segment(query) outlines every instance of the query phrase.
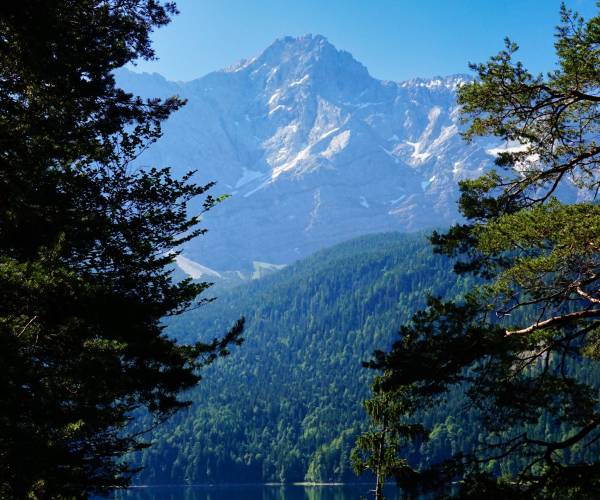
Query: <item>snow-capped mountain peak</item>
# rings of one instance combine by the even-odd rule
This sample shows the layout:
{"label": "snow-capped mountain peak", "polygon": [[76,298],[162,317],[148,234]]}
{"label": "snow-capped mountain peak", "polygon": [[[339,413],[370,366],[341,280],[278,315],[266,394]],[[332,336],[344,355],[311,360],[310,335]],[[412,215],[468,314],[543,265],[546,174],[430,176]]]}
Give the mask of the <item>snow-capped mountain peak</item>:
{"label": "snow-capped mountain peak", "polygon": [[232,268],[242,262],[263,261],[285,264],[323,246],[364,233],[394,230],[411,230],[448,224],[456,220],[457,180],[480,174],[494,158],[485,151],[495,146],[488,144],[465,144],[460,137],[456,89],[470,80],[465,74],[397,82],[377,80],[347,52],[337,49],[322,35],[280,38],[257,56],[188,83],[174,84],[153,76],[126,74],[119,77],[125,87],[143,95],[171,95],[176,92],[188,99],[188,104],[164,125],[165,136],[141,159],[142,163],[168,164],[182,171],[198,167],[201,181],[218,180],[219,190],[233,195],[204,219],[212,231],[185,251],[191,258],[216,269]]}
{"label": "snow-capped mountain peak", "polygon": [[287,36],[277,40],[258,56],[237,66],[234,71],[249,71],[254,77],[264,68],[268,73],[272,71],[279,72],[283,81],[290,77],[294,79],[302,74],[309,74],[317,76],[326,74],[338,78],[349,75],[364,78],[370,78],[367,69],[360,63],[354,59],[350,53],[336,48],[323,36],[308,34],[297,38]]}

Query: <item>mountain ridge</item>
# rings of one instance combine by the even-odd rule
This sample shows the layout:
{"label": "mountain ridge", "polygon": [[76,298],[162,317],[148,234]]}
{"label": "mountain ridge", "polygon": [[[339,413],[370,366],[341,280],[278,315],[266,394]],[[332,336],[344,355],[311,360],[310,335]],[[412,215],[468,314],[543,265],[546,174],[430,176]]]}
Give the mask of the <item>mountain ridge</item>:
{"label": "mountain ridge", "polygon": [[280,38],[257,56],[188,82],[170,82],[156,74],[144,75],[120,71],[116,78],[124,88],[144,96],[165,96],[177,93],[188,100],[188,104],[165,123],[163,138],[140,157],[139,165],[160,164],[173,166],[178,173],[199,167],[198,182],[218,181],[217,189],[233,196],[208,214],[204,222],[210,233],[183,249],[186,257],[216,270],[237,269],[258,260],[285,265],[314,251],[358,235],[387,231],[411,231],[448,225],[459,220],[456,204],[459,180],[479,175],[493,163],[493,155],[488,152],[498,142],[478,141],[467,145],[461,140],[455,89],[470,79],[465,74],[399,82],[376,80],[350,53],[336,48],[321,35]]}

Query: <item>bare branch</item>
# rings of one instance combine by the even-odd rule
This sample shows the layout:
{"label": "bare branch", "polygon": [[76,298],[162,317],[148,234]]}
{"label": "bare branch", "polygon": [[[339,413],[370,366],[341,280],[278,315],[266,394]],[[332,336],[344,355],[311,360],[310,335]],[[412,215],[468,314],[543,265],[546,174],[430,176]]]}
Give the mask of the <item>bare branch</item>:
{"label": "bare branch", "polygon": [[506,336],[515,335],[522,335],[531,333],[540,329],[552,326],[556,326],[576,320],[581,319],[595,317],[600,317],[600,309],[588,309],[590,310],[579,311],[566,314],[559,316],[555,316],[542,321],[539,321],[525,328],[517,330],[506,330]]}

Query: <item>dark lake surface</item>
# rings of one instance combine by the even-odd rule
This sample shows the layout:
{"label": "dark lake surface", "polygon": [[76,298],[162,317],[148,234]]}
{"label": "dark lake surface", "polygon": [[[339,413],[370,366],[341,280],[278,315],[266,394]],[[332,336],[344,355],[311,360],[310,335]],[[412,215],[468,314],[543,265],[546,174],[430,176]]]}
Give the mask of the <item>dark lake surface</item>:
{"label": "dark lake surface", "polygon": [[[207,486],[203,485],[193,486],[143,487],[132,488],[114,493],[110,498],[117,500],[232,500],[350,500],[373,499],[373,485],[362,484],[364,485],[328,485],[324,486],[280,485],[223,485]],[[385,499],[390,500],[399,500],[404,498],[393,485],[385,489]]]}

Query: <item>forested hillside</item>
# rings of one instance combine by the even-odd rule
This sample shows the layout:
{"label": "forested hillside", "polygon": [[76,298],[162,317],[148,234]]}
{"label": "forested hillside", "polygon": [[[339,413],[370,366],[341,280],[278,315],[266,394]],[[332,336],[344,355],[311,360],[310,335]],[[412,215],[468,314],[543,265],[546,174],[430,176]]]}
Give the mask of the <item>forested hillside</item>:
{"label": "forested hillside", "polygon": [[360,238],[321,252],[274,275],[222,294],[216,302],[171,322],[169,332],[185,341],[216,336],[242,315],[246,316],[245,344],[210,372],[192,397],[194,405],[157,429],[152,436],[156,444],[144,452],[141,461],[145,468],[138,479],[140,483],[267,481],[354,481],[348,458],[356,436],[365,422],[361,402],[368,395],[370,372],[360,365],[375,348],[384,348],[392,342],[400,325],[409,319],[413,311],[425,304],[427,295],[456,296],[466,287],[464,281],[457,281],[446,258],[432,255],[426,238],[421,235],[386,234]]}
{"label": "forested hillside", "polygon": [[[244,345],[210,370],[204,382],[192,393],[193,406],[157,428],[151,436],[155,444],[136,458],[144,468],[138,478],[139,484],[322,481],[356,481],[348,459],[356,438],[366,427],[366,419],[360,402],[369,396],[369,383],[373,373],[360,365],[376,349],[386,348],[396,339],[399,326],[425,304],[428,295],[459,298],[470,284],[465,277],[457,278],[447,257],[433,255],[425,235],[386,234],[359,238],[324,251],[268,277],[220,294],[217,301],[170,322],[168,332],[186,341],[217,336],[243,314],[247,320]],[[474,411],[467,408],[459,386],[452,391],[446,402],[419,415],[426,427],[433,430],[429,442],[411,444],[404,454],[419,468],[450,457],[459,450],[468,451],[485,436]],[[584,379],[600,387],[598,374],[581,364],[564,368],[570,371],[577,368]],[[519,464],[513,459],[487,465],[498,475],[515,469]],[[565,431],[542,419],[535,428],[548,436],[560,435]],[[596,452],[592,448],[577,450],[580,459]]]}

